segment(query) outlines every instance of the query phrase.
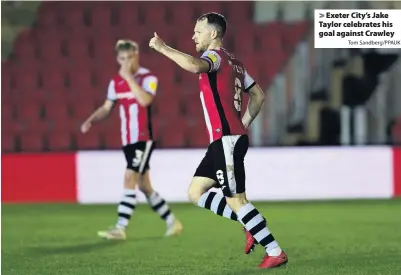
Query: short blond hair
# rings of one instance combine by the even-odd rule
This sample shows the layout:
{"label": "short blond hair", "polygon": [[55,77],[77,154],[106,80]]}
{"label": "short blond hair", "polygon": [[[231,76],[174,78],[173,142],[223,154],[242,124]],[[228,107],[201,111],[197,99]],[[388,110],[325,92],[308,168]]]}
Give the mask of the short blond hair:
{"label": "short blond hair", "polygon": [[115,52],[117,53],[121,51],[133,50],[134,51],[139,51],[139,45],[135,42],[131,40],[125,39],[121,39],[117,41],[115,47]]}

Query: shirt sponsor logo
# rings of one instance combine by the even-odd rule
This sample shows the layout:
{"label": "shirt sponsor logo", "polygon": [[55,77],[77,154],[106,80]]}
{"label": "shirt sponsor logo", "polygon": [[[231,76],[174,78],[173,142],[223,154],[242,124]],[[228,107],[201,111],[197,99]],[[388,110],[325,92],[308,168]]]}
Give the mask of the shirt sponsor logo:
{"label": "shirt sponsor logo", "polygon": [[116,94],[117,99],[133,99],[135,98],[134,94],[130,91],[129,92],[119,93]]}

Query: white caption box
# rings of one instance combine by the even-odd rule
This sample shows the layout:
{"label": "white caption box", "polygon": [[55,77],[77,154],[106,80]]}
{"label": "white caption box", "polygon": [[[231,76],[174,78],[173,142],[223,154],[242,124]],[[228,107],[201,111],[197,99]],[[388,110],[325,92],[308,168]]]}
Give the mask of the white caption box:
{"label": "white caption box", "polygon": [[401,10],[371,10],[315,10],[314,17],[314,44],[315,48],[401,48]]}

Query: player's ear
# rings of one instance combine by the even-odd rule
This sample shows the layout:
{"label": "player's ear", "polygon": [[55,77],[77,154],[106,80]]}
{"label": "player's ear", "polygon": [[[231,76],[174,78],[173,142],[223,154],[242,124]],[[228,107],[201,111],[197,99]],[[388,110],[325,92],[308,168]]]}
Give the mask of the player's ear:
{"label": "player's ear", "polygon": [[212,30],[211,34],[211,38],[214,39],[216,39],[218,35],[218,34],[217,30]]}

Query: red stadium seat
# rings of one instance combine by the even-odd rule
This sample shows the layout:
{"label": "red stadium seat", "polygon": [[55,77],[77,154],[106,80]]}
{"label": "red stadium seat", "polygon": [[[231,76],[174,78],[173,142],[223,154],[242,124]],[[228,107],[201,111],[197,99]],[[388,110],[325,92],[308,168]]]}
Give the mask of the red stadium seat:
{"label": "red stadium seat", "polygon": [[186,145],[185,134],[184,136],[185,125],[180,123],[173,123],[169,125],[169,126],[165,128],[161,137],[161,143],[163,147],[170,148],[176,148],[185,147]]}
{"label": "red stadium seat", "polygon": [[116,62],[116,57],[114,51],[114,47],[118,39],[117,35],[116,37],[112,36],[110,37],[106,37],[98,38],[98,43],[94,49],[94,53],[93,54],[96,61],[97,62],[103,65],[103,69],[107,69],[108,64],[112,64],[114,65],[117,61]]}
{"label": "red stadium seat", "polygon": [[148,27],[155,28],[155,32],[158,26],[166,24],[167,18],[167,11],[165,7],[165,3],[161,2],[144,2],[141,8],[143,15],[144,20],[143,25]]}
{"label": "red stadium seat", "polygon": [[64,25],[68,28],[85,27],[84,16],[84,10],[80,7],[74,7],[73,5],[77,4],[74,2],[70,2],[70,7],[66,8],[62,14]]}
{"label": "red stadium seat", "polygon": [[38,70],[42,67],[43,67],[44,63],[38,59],[35,59],[31,60],[24,60],[23,62],[17,61],[9,61],[10,65],[7,69],[15,76],[17,76],[13,74],[17,71],[21,71],[23,75],[24,74],[37,74]]}
{"label": "red stadium seat", "polygon": [[111,64],[107,65],[103,70],[99,68],[94,71],[94,76],[96,81],[94,86],[98,88],[99,93],[103,93],[106,97],[108,87],[110,83],[110,82],[113,78],[118,72],[118,67],[115,60]]}
{"label": "red stadium seat", "polygon": [[23,101],[16,104],[17,114],[17,116],[18,120],[23,121],[29,122],[32,121],[38,121],[41,119],[42,115],[42,106],[40,103],[36,102],[27,101]]}
{"label": "red stadium seat", "polygon": [[91,27],[94,29],[104,31],[105,29],[109,29],[111,26],[111,8],[103,5],[95,5],[91,10]]}
{"label": "red stadium seat", "polygon": [[30,133],[24,133],[20,135],[20,143],[21,151],[43,151],[44,149],[44,142],[43,138],[42,133],[32,132]]}
{"label": "red stadium seat", "polygon": [[270,56],[278,54],[286,54],[286,50],[291,48],[291,45],[286,41],[285,32],[285,27],[280,25],[277,25],[277,30],[273,30],[273,26],[269,26],[265,29],[261,29],[259,34],[261,39],[262,45],[262,52],[265,53],[265,56]]}
{"label": "red stadium seat", "polygon": [[206,124],[203,119],[189,119],[186,125],[185,134],[186,139],[188,142],[188,146],[190,147],[197,148],[202,147],[200,148],[205,148],[207,147],[209,143],[207,130],[206,128]]}
{"label": "red stadium seat", "polygon": [[36,71],[27,71],[19,69],[18,69],[13,72],[13,75],[15,79],[16,89],[17,89],[21,91],[25,91],[33,88],[37,88],[39,83],[39,79]]}
{"label": "red stadium seat", "polygon": [[90,101],[87,102],[79,101],[74,104],[71,105],[73,117],[78,119],[83,120],[85,119],[100,106],[95,106],[95,102],[90,100]]}
{"label": "red stadium seat", "polygon": [[84,134],[80,133],[75,134],[76,143],[78,150],[82,150],[99,149],[101,148],[100,136],[98,131],[96,131],[94,127],[90,131]]}
{"label": "red stadium seat", "polygon": [[104,132],[102,133],[102,137],[104,144],[104,146],[106,150],[117,149],[121,149],[122,147],[122,141],[119,129],[115,129],[115,130]]}
{"label": "red stadium seat", "polygon": [[96,131],[98,131],[101,133],[106,133],[113,132],[118,134],[116,135],[119,135],[120,129],[120,122],[119,113],[117,110],[113,110],[110,115],[106,118],[93,124],[92,127],[96,128]]}
{"label": "red stadium seat", "polygon": [[79,133],[80,131],[80,127],[83,121],[69,118],[58,117],[60,118],[55,118],[47,119],[48,122],[49,120],[49,125],[50,131],[57,132],[64,132],[68,131],[72,133]]}
{"label": "red stadium seat", "polygon": [[239,33],[242,35],[234,35],[235,53],[234,53],[238,58],[242,58],[244,56],[248,54],[254,54],[256,47],[257,42],[256,39],[257,34],[253,27],[248,25],[242,25],[235,28],[235,33]]}
{"label": "red stadium seat", "polygon": [[33,67],[31,66],[39,61],[40,53],[39,49],[36,44],[34,37],[34,32],[29,29],[27,30],[23,30],[19,33],[14,41],[13,46],[13,50],[16,60],[14,60],[13,65],[26,66]]}
{"label": "red stadium seat", "polygon": [[167,118],[163,116],[156,120],[154,120],[153,127],[154,137],[162,147],[177,148],[182,147],[186,144],[185,137],[186,119],[181,116],[171,117]]}
{"label": "red stadium seat", "polygon": [[178,44],[177,42],[177,47],[179,50],[184,52],[188,54],[197,56],[198,55],[196,52],[196,47],[194,41],[192,40],[192,36],[185,37],[179,36],[177,38]]}
{"label": "red stadium seat", "polygon": [[23,130],[23,123],[17,120],[11,121],[6,120],[2,120],[2,124],[1,127],[2,133],[15,135],[16,134]]}
{"label": "red stadium seat", "polygon": [[154,116],[152,120],[152,131],[153,139],[157,141],[160,141],[162,138],[163,134],[162,134],[165,127],[167,123],[166,124],[166,119],[165,119],[161,116]]}
{"label": "red stadium seat", "polygon": [[68,39],[67,43],[68,51],[68,56],[74,61],[77,59],[88,59],[89,53],[89,45],[87,40],[78,40]]}
{"label": "red stadium seat", "polygon": [[249,22],[252,20],[253,16],[253,10],[254,6],[252,2],[250,1],[245,2],[239,1],[231,1],[233,2],[228,2],[228,4],[226,8],[227,10],[224,14],[225,16],[228,21],[228,27],[227,31],[230,32],[232,31],[231,26],[234,25],[239,25],[244,23],[245,22]]}
{"label": "red stadium seat", "polygon": [[6,102],[2,104],[1,109],[1,120],[4,121],[9,121],[14,119],[15,117],[15,110],[13,105],[8,102]]}
{"label": "red stadium seat", "polygon": [[71,150],[72,148],[72,144],[71,133],[67,130],[63,131],[51,132],[47,134],[46,138],[48,146],[51,151],[56,151]]}
{"label": "red stadium seat", "polygon": [[86,94],[86,91],[91,90],[92,87],[94,83],[94,77],[91,70],[85,69],[86,68],[82,69],[76,68],[75,71],[72,67],[69,73],[69,78],[70,82],[69,84],[69,88],[73,93],[80,94]]}
{"label": "red stadium seat", "polygon": [[140,1],[125,1],[122,6],[121,4],[119,7],[118,14],[119,22],[118,26],[120,27],[127,26],[132,26],[139,25],[139,15],[141,11],[139,8]]}
{"label": "red stadium seat", "polygon": [[41,59],[47,62],[62,62],[64,63],[68,61],[62,60],[66,58],[63,56],[62,45],[64,38],[59,34],[53,35],[55,36],[49,37],[44,35],[40,35],[38,38],[37,45],[40,52],[40,55]]}
{"label": "red stadium seat", "polygon": [[180,103],[185,116],[188,117],[202,118],[203,116],[203,109],[199,94],[198,92],[193,92],[195,93],[188,93],[182,97],[181,103]]}
{"label": "red stadium seat", "polygon": [[11,67],[9,63],[9,62],[2,61],[1,68],[1,80],[2,78],[1,85],[1,91],[3,96],[7,94],[7,95],[11,92],[12,82],[11,84],[12,79],[12,76]]}
{"label": "red stadium seat", "polygon": [[65,72],[61,69],[54,68],[46,68],[46,70],[41,71],[40,74],[42,80],[43,86],[43,88],[49,92],[62,91],[65,89],[67,76]]}
{"label": "red stadium seat", "polygon": [[49,98],[49,94],[44,90],[39,88],[35,89],[33,87],[33,89],[26,91],[24,91],[23,96],[24,96],[24,100],[35,102],[44,102]]}
{"label": "red stadium seat", "polygon": [[40,133],[47,133],[49,130],[49,122],[47,121],[40,120],[34,121],[30,120],[32,121],[24,121],[24,128],[22,133],[26,133],[29,134],[33,132]]}
{"label": "red stadium seat", "polygon": [[196,14],[196,18],[206,13],[212,12],[223,13],[223,3],[218,1],[203,1],[195,2],[195,1],[191,3],[193,5],[195,14]]}
{"label": "red stadium seat", "polygon": [[178,99],[178,96],[165,96],[163,97],[155,98],[154,104],[156,105],[158,110],[159,114],[160,115],[164,117],[175,117],[181,113],[181,108],[180,103]]}
{"label": "red stadium seat", "polygon": [[59,24],[58,15],[56,12],[56,8],[54,4],[54,3],[49,2],[51,3],[45,3],[40,6],[37,13],[37,21],[38,27],[42,29],[51,28],[52,28]]}
{"label": "red stadium seat", "polygon": [[171,21],[172,25],[179,27],[188,22],[191,22],[192,25],[194,21],[199,15],[194,13],[193,4],[195,2],[187,2],[183,1],[181,2],[174,2],[170,5],[168,7],[170,11],[171,17]]}
{"label": "red stadium seat", "polygon": [[101,4],[99,2],[87,1],[59,1],[61,2],[57,2],[57,9],[58,13],[68,12],[74,10],[78,10],[83,11],[86,9],[91,7],[94,3],[99,4]]}
{"label": "red stadium seat", "polygon": [[14,135],[12,134],[6,133],[2,135],[1,140],[1,149],[3,153],[6,152],[12,152],[16,150],[16,139]]}
{"label": "red stadium seat", "polygon": [[69,108],[70,106],[64,102],[60,100],[56,101],[46,102],[45,111],[45,115],[46,119],[55,119],[53,120],[69,118],[70,114],[70,110]]}
{"label": "red stadium seat", "polygon": [[28,62],[33,61],[38,58],[38,52],[37,48],[35,44],[31,44],[30,42],[26,41],[27,42],[22,42],[14,43],[14,53],[19,62]]}

